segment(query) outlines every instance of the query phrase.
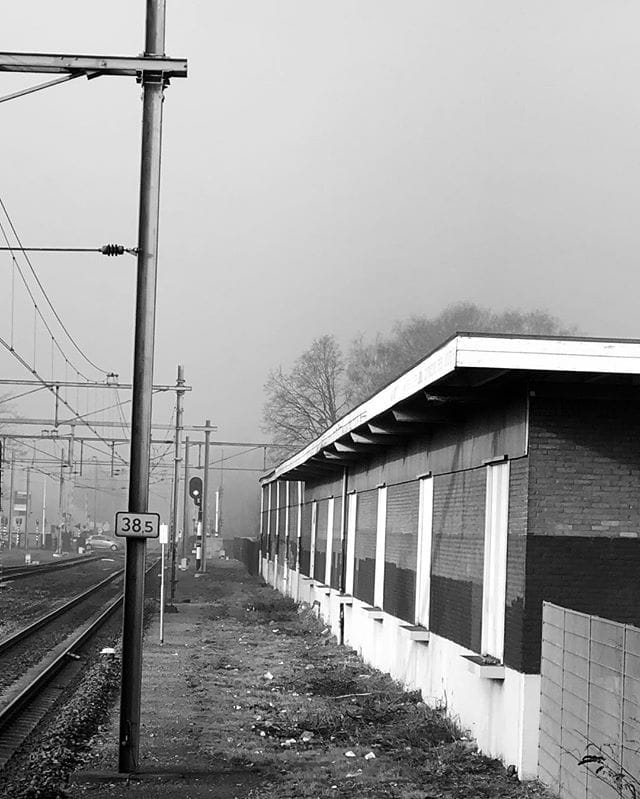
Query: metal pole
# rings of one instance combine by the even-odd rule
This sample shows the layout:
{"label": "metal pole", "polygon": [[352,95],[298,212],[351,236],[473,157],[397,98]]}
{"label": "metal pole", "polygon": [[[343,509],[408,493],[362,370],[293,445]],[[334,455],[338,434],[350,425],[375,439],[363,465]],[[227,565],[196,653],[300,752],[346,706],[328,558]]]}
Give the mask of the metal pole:
{"label": "metal pole", "polygon": [[161,574],[160,597],[160,633],[159,637],[160,643],[164,643],[164,623],[165,577],[165,554],[166,546],[163,542],[161,545]]}
{"label": "metal pole", "polygon": [[12,452],[11,462],[10,481],[9,515],[8,523],[9,533],[9,549],[11,549],[13,545],[13,530],[14,492],[14,483],[15,461],[15,453]]}
{"label": "metal pole", "polygon": [[224,490],[224,449],[221,447],[220,470],[220,480],[217,511],[217,521],[216,530],[218,535],[222,536],[223,522],[222,506]]}
{"label": "metal pole", "polygon": [[183,532],[181,554],[183,558],[187,557],[187,547],[191,532],[190,515],[188,487],[189,479],[189,436],[186,436],[185,442],[184,465],[184,479],[183,502]]}
{"label": "metal pole", "polygon": [[[129,512],[145,513],[148,509],[155,318],[161,153],[162,111],[164,76],[160,73],[142,72],[143,104],[136,303],[129,500]],[[137,770],[139,753],[144,583],[146,544],[145,538],[127,538],[124,595],[119,751],[119,772],[133,772]],[[165,0],[146,0],[145,56],[164,55]]]}
{"label": "metal pole", "polygon": [[56,550],[59,555],[62,551],[62,534],[64,526],[64,463],[65,459],[64,452],[62,448],[61,453],[59,487],[59,524]]}
{"label": "metal pole", "polygon": [[43,477],[43,489],[42,512],[41,541],[41,548],[44,548],[46,539],[45,538],[46,516],[46,491],[47,479],[45,474]]}
{"label": "metal pole", "polygon": [[208,418],[205,423],[206,427],[205,432],[204,472],[203,485],[202,510],[202,545],[201,572],[206,572],[206,546],[208,515],[208,495],[209,473],[209,457],[211,429],[211,424]]}
{"label": "metal pole", "polygon": [[98,485],[98,460],[96,456],[93,456],[95,469],[94,472],[94,502],[93,525],[93,529],[94,533],[97,533],[97,507]]}
{"label": "metal pole", "polygon": [[28,541],[29,517],[31,510],[30,493],[31,471],[31,467],[27,467],[26,488],[25,513],[24,536],[24,546],[25,550],[29,550]]}
{"label": "metal pole", "polygon": [[[176,420],[173,489],[173,501],[172,526],[170,539],[171,559],[170,582],[170,605],[174,607],[176,576],[176,552],[178,528],[179,488],[180,479],[179,466],[181,461],[180,454],[183,410],[182,403],[184,392],[176,388]],[[177,386],[180,387],[184,385],[184,369],[182,365],[178,365]]]}

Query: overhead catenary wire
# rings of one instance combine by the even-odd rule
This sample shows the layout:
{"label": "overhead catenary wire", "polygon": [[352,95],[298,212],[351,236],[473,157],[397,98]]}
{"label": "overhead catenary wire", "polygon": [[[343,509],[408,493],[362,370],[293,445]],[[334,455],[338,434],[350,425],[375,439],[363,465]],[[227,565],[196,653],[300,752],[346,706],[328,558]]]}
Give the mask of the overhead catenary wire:
{"label": "overhead catenary wire", "polygon": [[[6,217],[15,238],[19,245],[16,249],[22,252],[25,259],[46,301],[59,324],[71,343],[84,360],[100,373],[107,374],[112,370],[105,370],[100,367],[84,353],[62,320],[52,303],[33,266],[30,259],[23,248],[22,243],[4,202],[0,195],[0,205]],[[7,246],[11,245],[7,238]]]}
{"label": "overhead catenary wire", "polygon": [[33,389],[28,390],[19,394],[6,397],[0,397],[0,405],[6,403],[10,402],[43,390],[46,386],[40,386]]}
{"label": "overhead catenary wire", "polygon": [[18,250],[23,253],[30,252],[48,252],[71,253],[97,253],[111,257],[127,254],[138,255],[138,248],[128,248],[118,244],[107,244],[100,247],[87,248],[73,247],[35,247],[27,246],[13,247],[9,245],[4,247],[0,246],[0,251],[7,251],[11,252]]}
{"label": "overhead catenary wire", "polygon": [[[45,319],[38,305],[37,301],[20,265],[12,252],[11,256],[13,264],[12,287],[11,333],[10,338],[11,343],[10,352],[14,351],[15,308],[15,269],[20,276],[34,307],[34,313],[39,316],[45,328],[55,343],[56,347],[65,361],[71,365],[79,376],[88,382],[89,378],[85,375],[70,361],[54,334],[51,328]],[[0,231],[7,242],[9,241],[4,225],[0,221]],[[33,370],[27,366],[31,371]]]}
{"label": "overhead catenary wire", "polygon": [[[10,347],[8,343],[0,336],[0,344],[12,353],[24,367],[30,371],[43,385],[43,387],[50,391],[56,396],[56,391],[55,387],[51,385],[43,378],[39,374],[36,370],[31,368],[21,355]],[[63,404],[75,415],[74,419],[81,419],[76,410],[64,397],[61,397],[57,394],[59,401]],[[109,442],[99,433],[95,426],[88,422],[82,422],[94,433],[99,440],[106,444]],[[123,463],[126,461],[120,456],[118,456]]]}

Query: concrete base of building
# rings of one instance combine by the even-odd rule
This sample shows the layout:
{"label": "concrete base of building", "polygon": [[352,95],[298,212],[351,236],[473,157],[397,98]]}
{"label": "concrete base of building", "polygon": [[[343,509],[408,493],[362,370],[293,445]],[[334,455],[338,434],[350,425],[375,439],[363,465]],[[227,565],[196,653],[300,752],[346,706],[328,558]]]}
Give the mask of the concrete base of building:
{"label": "concrete base of building", "polygon": [[358,652],[365,662],[389,674],[408,688],[420,691],[426,703],[442,709],[474,738],[483,754],[501,759],[507,765],[514,765],[521,780],[537,777],[538,729],[540,701],[540,676],[524,674],[508,667],[486,668],[467,657],[476,654],[442,637],[421,629],[356,599],[285,567],[263,559],[262,574],[265,580],[275,588],[298,602],[310,604],[338,638],[339,634],[340,604],[344,606],[344,643]]}

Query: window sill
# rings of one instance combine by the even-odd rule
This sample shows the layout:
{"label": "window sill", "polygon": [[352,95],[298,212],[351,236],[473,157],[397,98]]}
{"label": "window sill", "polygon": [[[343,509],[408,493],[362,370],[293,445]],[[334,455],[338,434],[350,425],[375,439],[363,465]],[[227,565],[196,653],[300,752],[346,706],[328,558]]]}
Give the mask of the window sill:
{"label": "window sill", "polygon": [[407,634],[410,640],[428,643],[430,638],[430,631],[420,625],[401,625],[401,629]]}
{"label": "window sill", "polygon": [[493,659],[490,660],[480,655],[461,656],[467,661],[467,668],[473,674],[483,679],[498,680],[504,680],[505,676],[505,668],[504,664],[498,662]]}
{"label": "window sill", "polygon": [[368,617],[377,621],[383,621],[385,616],[385,612],[379,607],[373,606],[366,606],[361,609],[368,615]]}

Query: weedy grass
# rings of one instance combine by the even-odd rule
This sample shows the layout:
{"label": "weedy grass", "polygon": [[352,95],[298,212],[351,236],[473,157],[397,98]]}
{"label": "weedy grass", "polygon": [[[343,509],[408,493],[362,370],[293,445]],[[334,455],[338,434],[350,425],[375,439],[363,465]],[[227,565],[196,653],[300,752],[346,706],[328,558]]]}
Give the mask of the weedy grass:
{"label": "weedy grass", "polygon": [[[181,645],[181,685],[174,682],[170,698],[159,689],[144,695],[143,715],[144,728],[155,735],[144,738],[143,761],[148,764],[193,762],[194,757],[223,770],[244,769],[249,779],[238,795],[258,799],[526,799],[551,799],[538,784],[519,784],[498,761],[482,756],[462,729],[442,710],[426,706],[418,692],[406,691],[389,677],[365,665],[352,650],[339,646],[326,627],[314,615],[311,608],[300,608],[257,579],[249,578],[239,563],[211,561],[207,576],[188,583],[192,601],[181,614],[186,640]],[[119,732],[115,708],[110,724],[93,743],[91,768],[113,768],[108,752]],[[145,669],[150,684],[161,686],[166,682],[166,660],[159,659],[155,676]],[[217,795],[214,775],[209,783],[201,779],[201,794],[191,785],[189,796]],[[99,794],[80,794],[99,798],[122,795],[103,785]],[[209,602],[208,586],[216,585]]]}

